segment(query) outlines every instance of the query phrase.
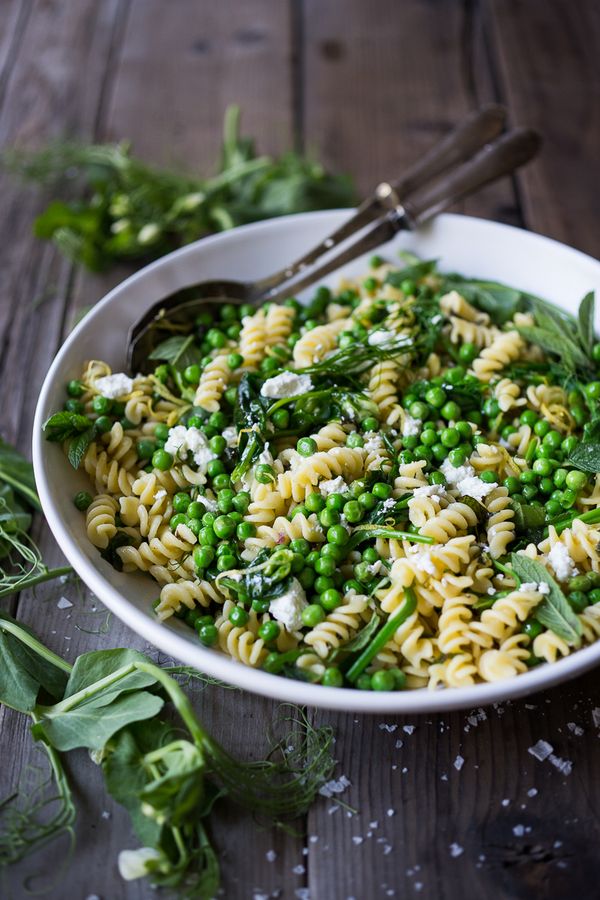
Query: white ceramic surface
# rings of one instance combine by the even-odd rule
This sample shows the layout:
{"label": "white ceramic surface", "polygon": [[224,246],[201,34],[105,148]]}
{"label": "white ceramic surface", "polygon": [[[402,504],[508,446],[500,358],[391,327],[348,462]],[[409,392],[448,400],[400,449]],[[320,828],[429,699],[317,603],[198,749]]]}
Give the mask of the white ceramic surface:
{"label": "white ceramic surface", "polygon": [[[214,277],[250,279],[268,274],[301,254],[346,219],[348,210],[298,215],[259,223],[202,240],[176,252],[143,269],[106,295],[72,332],[52,364],[41,391],[34,424],[33,457],[36,479],[46,519],[62,551],[91,590],[130,628],[169,655],[225,681],[254,692],[292,702],[351,711],[411,713],[473,707],[526,694],[571,678],[600,663],[600,641],[554,664],[540,666],[515,679],[453,690],[382,693],[319,687],[248,668],[214,650],[202,647],[193,632],[176,619],[161,625],[149,605],[157,594],[157,586],[148,576],[117,573],[87,540],[83,515],[76,510],[71,499],[78,490],[90,488],[85,474],[73,471],[58,445],[44,442],[40,427],[49,414],[63,406],[65,382],[80,375],[83,361],[92,358],[105,360],[117,371],[123,371],[128,327],[157,299],[194,282]],[[507,226],[458,215],[442,215],[430,226],[416,233],[400,235],[380,252],[392,260],[399,249],[411,250],[424,258],[439,258],[441,269],[502,281],[535,293],[573,311],[584,293],[600,287],[600,263],[562,244]],[[349,274],[365,272],[368,262],[358,260],[344,271]],[[327,280],[335,285],[340,274]]]}

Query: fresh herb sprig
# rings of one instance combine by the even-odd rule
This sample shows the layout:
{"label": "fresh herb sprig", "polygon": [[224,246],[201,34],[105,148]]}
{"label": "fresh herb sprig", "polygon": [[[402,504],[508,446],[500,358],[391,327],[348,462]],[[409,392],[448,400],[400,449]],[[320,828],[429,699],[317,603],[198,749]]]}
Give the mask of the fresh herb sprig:
{"label": "fresh herb sprig", "polygon": [[88,145],[57,143],[32,154],[18,147],[5,155],[4,160],[10,169],[26,179],[57,187],[63,196],[70,180],[76,180],[84,186],[85,200],[54,200],[36,220],[34,229],[37,236],[53,241],[63,253],[92,270],[103,270],[122,260],[145,260],[155,258],[212,232],[225,230],[253,221],[304,211],[352,206],[355,201],[354,187],[348,177],[330,174],[318,163],[292,152],[277,158],[256,155],[253,141],[239,135],[240,109],[233,105],[226,110],[220,167],[216,176],[204,178],[149,166],[132,156],[128,144]]}
{"label": "fresh herb sprig", "polygon": [[511,553],[510,564],[512,571],[517,577],[520,583],[544,583],[548,585],[549,591],[535,609],[535,618],[543,625],[573,646],[580,647],[582,630],[580,622],[560,587],[543,564],[522,554],[516,553]]}
{"label": "fresh herb sprig", "polygon": [[[185,890],[185,896],[206,900],[217,893],[219,878],[218,858],[207,837],[206,823],[215,801],[224,794],[237,804],[278,823],[305,813],[333,769],[331,728],[313,728],[299,708],[283,706],[278,724],[285,730],[264,760],[246,763],[231,756],[206,731],[176,679],[138,652],[124,649],[97,651],[81,655],[72,666],[44,646],[31,632],[7,616],[0,615],[0,649],[11,666],[3,667],[0,679],[0,702],[32,717],[31,735],[41,742],[49,757],[61,800],[61,811],[50,824],[31,820],[26,834],[16,797],[4,805],[4,830],[0,837],[0,862],[12,863],[63,832],[73,830],[74,799],[62,764],[62,753],[85,747],[102,766],[107,791],[128,810],[142,847],[121,853],[119,864],[125,878],[149,876],[154,884]],[[170,704],[183,724],[176,730],[161,717]]]}

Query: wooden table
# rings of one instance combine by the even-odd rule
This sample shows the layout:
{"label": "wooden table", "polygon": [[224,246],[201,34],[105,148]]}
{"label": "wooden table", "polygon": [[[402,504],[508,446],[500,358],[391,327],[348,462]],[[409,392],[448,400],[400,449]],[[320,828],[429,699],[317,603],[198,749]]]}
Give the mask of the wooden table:
{"label": "wooden table", "polygon": [[[351,172],[364,192],[383,177],[397,174],[468,110],[490,99],[508,104],[512,122],[538,127],[546,139],[543,155],[514,181],[506,180],[466,204],[466,212],[526,227],[599,255],[599,184],[600,6],[593,0],[435,0],[169,0],[2,0],[0,7],[0,143],[35,146],[62,134],[95,141],[129,138],[144,159],[204,171],[215,160],[225,104],[240,102],[246,131],[257,136],[262,151],[279,152],[290,146],[315,151],[328,166]],[[212,818],[212,834],[222,860],[224,895],[229,898],[280,897],[338,900],[380,898],[591,898],[599,896],[600,780],[598,773],[600,687],[597,672],[524,702],[444,716],[376,717],[315,713],[314,720],[336,728],[339,769],[352,784],[340,797],[359,811],[353,815],[322,797],[294,836],[263,829],[222,802]],[[4,173],[0,176],[3,217],[0,247],[1,430],[27,452],[38,391],[51,359],[76,318],[127,273],[90,278],[32,236],[30,223],[47,199],[37,190],[23,188]],[[128,900],[154,896],[146,884],[121,882],[115,864],[119,849],[137,846],[124,813],[104,795],[99,774],[82,752],[69,757],[79,808],[76,855],[49,898]],[[81,592],[66,592],[74,607],[59,609],[60,587],[21,596],[8,607],[69,659],[88,649],[127,645],[143,648],[143,642]],[[204,721],[227,747],[249,756],[264,749],[264,732],[277,704],[253,696],[211,687],[196,696]],[[16,784],[25,765],[41,763],[22,716],[0,713],[1,795]],[[556,755],[574,762],[570,776],[528,754],[528,748],[541,738],[552,743]],[[34,872],[32,863],[10,874],[3,896],[22,898],[21,878]],[[61,558],[41,518],[35,532],[50,562]],[[54,872],[62,849],[52,848],[36,860],[35,871]]]}

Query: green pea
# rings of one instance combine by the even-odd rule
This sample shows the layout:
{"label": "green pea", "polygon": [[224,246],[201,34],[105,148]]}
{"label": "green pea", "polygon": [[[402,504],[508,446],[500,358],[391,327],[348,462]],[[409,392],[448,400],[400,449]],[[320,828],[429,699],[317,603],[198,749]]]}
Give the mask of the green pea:
{"label": "green pea", "polygon": [[323,607],[318,604],[310,604],[304,608],[301,614],[302,624],[309,628],[313,628],[325,619],[325,612]]}
{"label": "green pea", "polygon": [[336,585],[332,577],[326,576],[318,576],[315,580],[314,585],[314,589],[317,594],[321,594],[330,589],[334,589]]}
{"label": "green pea", "polygon": [[[461,415],[461,409],[459,405],[454,401],[449,401],[443,405],[441,409],[441,413],[442,417],[448,421],[455,420]],[[469,434],[466,436],[470,436],[471,432],[469,427]]]}
{"label": "green pea", "polygon": [[345,555],[345,551],[342,546],[329,543],[325,543],[320,550],[320,555],[323,557],[330,557],[337,563],[341,562]]}
{"label": "green pea", "polygon": [[213,624],[202,624],[197,630],[198,637],[201,643],[207,646],[211,646],[215,644],[218,638],[218,628]]}
{"label": "green pea", "polygon": [[208,546],[203,546],[195,545],[193,552],[193,557],[194,565],[199,569],[204,569],[209,567],[215,559],[215,553],[212,547]]}
{"label": "green pea", "polygon": [[388,484],[384,482],[377,482],[371,487],[371,492],[377,499],[386,500],[390,498],[392,494],[392,487]]}
{"label": "green pea", "polygon": [[174,532],[180,524],[186,524],[187,518],[184,513],[177,513],[170,518],[169,525]]}
{"label": "green pea", "polygon": [[358,502],[363,509],[368,510],[372,510],[377,504],[377,499],[370,491],[366,491],[360,495],[358,499]]}
{"label": "green pea", "polygon": [[241,522],[237,525],[236,532],[236,536],[240,541],[244,541],[256,535],[256,527],[253,523],[249,522]]}
{"label": "green pea", "polygon": [[320,603],[324,610],[331,612],[338,608],[342,603],[342,594],[337,590],[333,589],[329,589],[320,594]]}
{"label": "green pea", "polygon": [[233,535],[236,529],[235,522],[227,515],[220,515],[214,520],[213,529],[216,536],[221,539],[226,539]]}
{"label": "green pea", "polygon": [[447,428],[442,430],[440,437],[440,441],[442,445],[450,449],[458,446],[461,441],[461,437],[457,429],[453,428]]}
{"label": "green pea", "polygon": [[457,448],[450,451],[448,455],[448,459],[453,467],[459,467],[465,464],[467,458],[467,454],[465,452],[462,448]]}
{"label": "green pea", "polygon": [[435,387],[428,390],[425,394],[425,401],[431,406],[437,409],[443,407],[446,402],[446,393],[441,387]]}
{"label": "green pea", "polygon": [[538,416],[534,411],[530,410],[525,410],[520,416],[519,420],[521,424],[534,428],[538,420]]}
{"label": "green pea", "polygon": [[549,433],[551,428],[550,424],[545,420],[541,419],[535,423],[534,428],[534,433],[539,437],[543,438]]}
{"label": "green pea", "polygon": [[346,439],[346,444],[349,448],[354,449],[360,448],[364,446],[364,439],[359,433],[355,432],[351,432]]}
{"label": "green pea", "polygon": [[323,528],[328,528],[339,523],[340,519],[340,514],[337,510],[327,507],[319,513],[319,522]]}
{"label": "green pea", "polygon": [[249,493],[245,491],[241,491],[236,494],[233,501],[235,510],[243,514],[246,513],[251,500]]}
{"label": "green pea", "polygon": [[223,554],[218,557],[217,564],[217,569],[221,572],[228,571],[235,568],[237,561],[235,556],[227,554]]}
{"label": "green pea", "polygon": [[379,423],[377,419],[371,416],[364,419],[361,423],[361,427],[364,432],[370,432],[375,431],[379,428]]}
{"label": "green pea", "polygon": [[460,361],[466,365],[469,365],[478,355],[478,349],[474,343],[466,342],[459,347],[458,356]]}
{"label": "green pea", "polygon": [[86,389],[85,385],[80,381],[75,379],[68,382],[66,390],[69,397],[75,398],[79,398],[85,393]]}
{"label": "green pea", "polygon": [[260,463],[262,464],[257,465],[255,471],[255,476],[257,481],[262,484],[268,484],[274,481],[276,477],[275,472],[272,466],[268,464]]}
{"label": "green pea", "polygon": [[323,686],[332,687],[342,687],[344,682],[344,678],[339,668],[332,666],[325,668],[321,681]]}
{"label": "green pea", "polygon": [[570,470],[566,477],[566,486],[571,489],[578,491],[584,487],[587,481],[587,477],[584,472],[576,470]]}
{"label": "green pea", "polygon": [[249,619],[249,614],[242,606],[236,606],[231,609],[228,619],[236,627],[242,627],[248,623]]}
{"label": "green pea", "polygon": [[333,525],[327,529],[327,538],[328,542],[337,546],[343,546],[348,542],[349,538],[348,532],[346,530],[343,525]]}
{"label": "green pea", "polygon": [[151,459],[153,454],[156,449],[156,444],[153,440],[147,439],[138,440],[136,447],[137,453],[141,460]]}
{"label": "green pea", "polygon": [[343,495],[339,493],[335,492],[327,496],[326,504],[327,508],[340,512],[343,508],[346,501]]}
{"label": "green pea", "polygon": [[216,534],[213,527],[204,525],[199,534],[198,538],[200,545],[205,546],[216,546],[219,541],[219,539]]}
{"label": "green pea", "polygon": [[185,368],[183,372],[183,376],[184,380],[190,384],[197,385],[200,379],[201,371],[199,365],[193,364]]}
{"label": "green pea", "polygon": [[259,614],[263,614],[268,611],[271,602],[267,599],[257,598],[253,600],[251,605],[253,610],[254,611]]}
{"label": "green pea", "polygon": [[551,519],[558,515],[562,511],[562,507],[559,501],[550,499],[546,504],[546,515],[547,519]]}
{"label": "green pea", "polygon": [[594,361],[599,362],[600,362],[600,343],[597,343],[593,346],[592,351],[592,357]]}
{"label": "green pea", "polygon": [[529,501],[533,500],[536,496],[538,492],[538,487],[534,484],[523,485],[522,492],[523,496],[525,500]]}
{"label": "green pea", "polygon": [[310,513],[319,513],[325,508],[326,504],[325,498],[321,494],[313,493],[308,495],[305,501],[305,506]]}
{"label": "green pea", "polygon": [[67,399],[64,405],[65,410],[72,413],[80,415],[84,413],[85,409],[84,404],[78,400],[73,398],[69,398],[71,399]]}
{"label": "green pea", "polygon": [[539,487],[542,492],[547,494],[551,494],[554,488],[554,483],[551,477],[542,477],[539,483]]}
{"label": "green pea", "polygon": [[209,443],[209,447],[212,453],[220,457],[224,452],[227,446],[227,442],[221,435],[216,435],[210,439]]}
{"label": "green pea", "polygon": [[110,413],[113,405],[112,400],[104,396],[98,395],[93,398],[92,403],[92,407],[94,411],[100,415],[105,415]]}
{"label": "green pea", "polygon": [[183,492],[179,492],[174,495],[172,503],[174,511],[177,513],[184,513],[187,511],[191,501],[190,494]]}
{"label": "green pea", "polygon": [[307,457],[314,455],[317,451],[317,443],[312,437],[303,437],[298,440],[296,447],[297,452],[302,456]]}
{"label": "green pea", "polygon": [[393,674],[388,670],[382,670],[375,671],[371,677],[371,686],[373,690],[380,691],[393,691],[396,687],[396,680]]}
{"label": "green pea", "polygon": [[363,673],[356,679],[356,688],[360,690],[371,690],[371,676],[367,673]]}
{"label": "green pea", "polygon": [[438,462],[441,462],[447,458],[448,452],[447,448],[440,442],[437,442],[430,448],[434,459]]}
{"label": "green pea", "polygon": [[313,569],[305,565],[305,566],[298,576],[298,580],[303,588],[306,590],[308,590],[313,587],[315,580],[315,574]]}
{"label": "green pea", "polygon": [[320,575],[328,576],[332,576],[336,569],[336,561],[330,557],[325,556],[321,556],[316,561],[314,565],[315,572]]}
{"label": "green pea", "polygon": [[600,381],[593,381],[584,386],[584,392],[586,396],[590,399],[595,400],[600,399]]}
{"label": "green pea", "polygon": [[431,428],[427,428],[422,431],[420,437],[420,441],[423,446],[430,447],[437,442],[437,432]]}
{"label": "green pea", "polygon": [[498,401],[493,397],[485,400],[483,406],[483,413],[490,418],[494,418],[499,415],[500,411],[500,407]]}
{"label": "green pea", "polygon": [[404,450],[400,452],[398,457],[399,463],[404,464],[402,465],[408,464],[414,462],[414,454],[409,450]]}
{"label": "green pea", "polygon": [[343,514],[348,522],[352,524],[360,522],[363,516],[363,510],[359,502],[353,500],[346,503],[343,508]]}
{"label": "green pea", "polygon": [[237,399],[237,389],[234,385],[226,390],[224,395],[225,399],[230,406],[235,406]]}
{"label": "green pea", "polygon": [[280,363],[276,358],[272,357],[266,357],[261,363],[261,371],[265,374],[269,375],[276,371],[276,370],[280,368]]}
{"label": "green pea", "polygon": [[589,595],[581,591],[573,591],[568,596],[569,603],[576,613],[581,613],[590,603]]}
{"label": "green pea", "polygon": [[80,491],[74,496],[73,501],[74,505],[78,510],[83,511],[87,510],[93,501],[93,499],[90,493],[86,491]]}
{"label": "green pea", "polygon": [[[551,475],[553,471],[553,467],[550,459],[542,458],[537,458],[533,463],[532,470],[533,468],[533,473],[546,477]],[[523,476],[527,473],[522,473],[521,480],[523,480]]]}
{"label": "green pea", "polygon": [[308,511],[304,505],[300,504],[291,511],[288,516],[291,520],[298,515],[306,516]]}
{"label": "green pea", "polygon": [[275,410],[271,417],[274,426],[278,429],[283,430],[287,429],[289,425],[290,417],[289,412],[285,409],[279,409]]}
{"label": "green pea", "polygon": [[367,488],[365,480],[359,479],[350,484],[350,493],[354,498],[358,498],[361,494],[365,492]]}
{"label": "green pea", "polygon": [[165,423],[160,423],[155,426],[154,434],[155,438],[159,440],[166,441],[168,437],[169,432],[169,428]]}
{"label": "green pea", "polygon": [[535,619],[528,619],[525,623],[523,627],[523,632],[530,637],[531,641],[540,634],[541,634],[543,630],[543,626]]}
{"label": "green pea", "polygon": [[166,471],[171,468],[173,461],[172,455],[163,449],[157,449],[152,456],[152,463],[153,467],[161,471]]}
{"label": "green pea", "polygon": [[269,620],[261,625],[258,630],[258,636],[266,643],[270,643],[278,638],[280,631],[280,627],[278,623],[272,620]]}

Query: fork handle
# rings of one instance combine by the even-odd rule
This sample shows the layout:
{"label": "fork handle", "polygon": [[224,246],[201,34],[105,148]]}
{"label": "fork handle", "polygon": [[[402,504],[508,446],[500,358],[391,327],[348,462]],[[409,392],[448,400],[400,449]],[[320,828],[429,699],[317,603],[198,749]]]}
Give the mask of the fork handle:
{"label": "fork handle", "polygon": [[541,141],[537,133],[529,129],[516,129],[499,138],[458,169],[451,172],[432,188],[403,203],[399,203],[395,190],[391,185],[381,184],[378,191],[382,203],[386,203],[389,211],[352,244],[333,257],[296,280],[288,281],[261,297],[261,301],[281,302],[288,297],[299,292],[349,262],[390,240],[401,230],[412,229],[422,224],[449,206],[499,178],[510,173],[533,158],[539,148]]}
{"label": "fork handle", "polygon": [[[471,157],[474,153],[500,133],[505,123],[506,109],[499,105],[489,104],[473,112],[439,141],[399,179],[390,183],[400,201],[405,197],[445,171]],[[257,300],[269,300],[281,284],[295,277],[345,240],[383,214],[390,206],[381,200],[379,189],[360,205],[354,215],[302,257],[280,271],[257,282]]]}

